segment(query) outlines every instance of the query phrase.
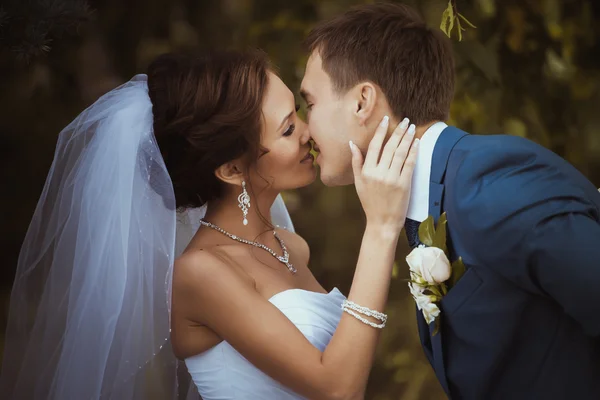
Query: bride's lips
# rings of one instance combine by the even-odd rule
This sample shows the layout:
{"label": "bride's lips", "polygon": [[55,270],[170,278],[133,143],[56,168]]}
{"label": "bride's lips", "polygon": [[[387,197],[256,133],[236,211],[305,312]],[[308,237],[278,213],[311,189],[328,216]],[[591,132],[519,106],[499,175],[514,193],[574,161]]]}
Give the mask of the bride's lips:
{"label": "bride's lips", "polygon": [[300,163],[306,163],[310,161],[311,163],[315,161],[314,160],[313,155],[312,156],[310,149],[305,156],[301,159]]}

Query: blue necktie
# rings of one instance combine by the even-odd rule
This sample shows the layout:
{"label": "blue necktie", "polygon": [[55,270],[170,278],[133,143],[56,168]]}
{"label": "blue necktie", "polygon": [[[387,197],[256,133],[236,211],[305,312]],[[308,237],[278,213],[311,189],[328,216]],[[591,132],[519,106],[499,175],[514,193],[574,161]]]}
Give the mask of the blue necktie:
{"label": "blue necktie", "polygon": [[405,228],[408,241],[409,245],[413,248],[417,247],[420,243],[418,235],[419,225],[420,227],[420,222],[407,218],[405,221]]}

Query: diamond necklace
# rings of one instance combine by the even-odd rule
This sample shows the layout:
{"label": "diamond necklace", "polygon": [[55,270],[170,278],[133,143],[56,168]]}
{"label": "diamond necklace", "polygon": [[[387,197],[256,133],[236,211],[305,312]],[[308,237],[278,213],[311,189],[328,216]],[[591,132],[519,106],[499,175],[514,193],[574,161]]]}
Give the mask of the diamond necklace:
{"label": "diamond necklace", "polygon": [[278,260],[280,262],[286,265],[289,271],[294,275],[297,271],[289,261],[289,254],[286,247],[284,242],[279,236],[275,230],[273,232],[274,237],[276,238],[280,245],[283,251],[283,256],[279,256],[271,249],[263,244],[243,239],[226,231],[223,229],[213,224],[200,219],[200,224],[211,228],[225,235],[230,238],[239,242],[261,248],[265,250]]}

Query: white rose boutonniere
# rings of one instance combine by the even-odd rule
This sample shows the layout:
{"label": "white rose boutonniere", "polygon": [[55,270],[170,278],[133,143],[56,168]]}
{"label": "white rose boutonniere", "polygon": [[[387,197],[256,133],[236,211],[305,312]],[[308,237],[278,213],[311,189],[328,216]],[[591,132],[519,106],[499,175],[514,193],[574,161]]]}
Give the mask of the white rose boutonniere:
{"label": "white rose boutonniere", "polygon": [[451,265],[445,253],[439,248],[422,246],[413,250],[406,258],[408,264],[411,272],[418,273],[428,284],[436,285],[445,282],[450,278],[451,272]]}
{"label": "white rose boutonniere", "polygon": [[423,314],[425,319],[428,324],[434,321],[438,317],[440,312],[439,307],[435,303],[435,297],[425,294],[424,291],[425,289],[421,286],[410,281],[409,286],[412,295],[415,300],[417,307]]}
{"label": "white rose boutonniere", "polygon": [[421,223],[419,230],[419,239],[422,244],[412,250],[406,259],[409,266],[411,279],[408,284],[412,296],[428,324],[436,320],[436,328],[433,334],[437,333],[439,327],[437,318],[440,314],[440,310],[437,304],[447,292],[448,285],[453,286],[465,272],[465,266],[460,258],[453,263],[449,262],[446,240],[447,217],[445,213],[440,216],[436,230],[431,216]]}

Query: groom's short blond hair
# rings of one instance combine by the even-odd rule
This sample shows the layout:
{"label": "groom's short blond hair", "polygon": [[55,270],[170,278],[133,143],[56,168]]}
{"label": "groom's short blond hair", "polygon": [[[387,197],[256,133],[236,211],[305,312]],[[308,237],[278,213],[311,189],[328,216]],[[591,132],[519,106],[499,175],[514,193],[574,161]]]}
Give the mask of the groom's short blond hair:
{"label": "groom's short blond hair", "polygon": [[305,42],[308,52],[317,51],[321,57],[324,71],[330,76],[336,93],[344,93],[360,82],[370,81],[378,85],[385,95],[396,117],[401,118],[408,117],[414,123],[419,125],[438,120],[447,120],[454,91],[454,64],[451,43],[439,29],[429,28],[415,10],[404,4],[381,3],[358,6],[328,21],[321,23],[310,32]]}

